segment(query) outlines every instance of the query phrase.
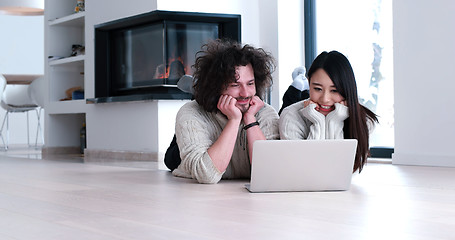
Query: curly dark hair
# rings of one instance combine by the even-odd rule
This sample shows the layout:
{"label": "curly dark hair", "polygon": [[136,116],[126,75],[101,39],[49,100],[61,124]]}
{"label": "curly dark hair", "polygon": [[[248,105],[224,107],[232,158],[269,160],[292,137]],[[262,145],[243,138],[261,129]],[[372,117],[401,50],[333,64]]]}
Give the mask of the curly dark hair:
{"label": "curly dark hair", "polygon": [[196,58],[194,66],[194,78],[197,79],[194,85],[194,98],[206,111],[211,112],[217,111],[217,104],[222,91],[231,83],[236,81],[236,66],[244,66],[251,64],[254,74],[256,89],[256,95],[263,99],[267,90],[272,84],[272,73],[275,69],[275,61],[271,54],[260,48],[255,48],[249,45],[242,45],[235,41],[227,39],[216,39],[202,46],[202,50],[196,53]]}

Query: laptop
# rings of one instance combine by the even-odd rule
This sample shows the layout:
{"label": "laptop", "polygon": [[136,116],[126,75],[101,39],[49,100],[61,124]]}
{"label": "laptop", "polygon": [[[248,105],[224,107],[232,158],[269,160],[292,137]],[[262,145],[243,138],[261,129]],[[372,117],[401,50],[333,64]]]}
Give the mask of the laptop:
{"label": "laptop", "polygon": [[351,182],[357,143],[357,139],[340,139],[338,140],[258,140],[254,142],[253,148],[251,176],[250,184],[245,185],[250,192],[317,191],[343,191],[349,189]]}

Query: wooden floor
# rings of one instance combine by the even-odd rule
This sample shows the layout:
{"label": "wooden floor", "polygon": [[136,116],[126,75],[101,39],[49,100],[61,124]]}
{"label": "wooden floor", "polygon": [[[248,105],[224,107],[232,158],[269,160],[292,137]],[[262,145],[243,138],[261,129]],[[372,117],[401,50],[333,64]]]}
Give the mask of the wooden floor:
{"label": "wooden floor", "polygon": [[223,181],[214,185],[197,184],[192,180],[176,178],[156,163],[113,164],[109,163],[83,163],[79,156],[42,159],[36,154],[16,153],[12,151],[0,153],[0,240],[45,240],[62,239],[66,240],[119,239],[137,240],[144,239],[351,239],[455,239],[455,168],[422,167],[369,163],[360,175],[354,175],[350,191],[342,192],[306,192],[253,194],[244,189],[245,180]]}

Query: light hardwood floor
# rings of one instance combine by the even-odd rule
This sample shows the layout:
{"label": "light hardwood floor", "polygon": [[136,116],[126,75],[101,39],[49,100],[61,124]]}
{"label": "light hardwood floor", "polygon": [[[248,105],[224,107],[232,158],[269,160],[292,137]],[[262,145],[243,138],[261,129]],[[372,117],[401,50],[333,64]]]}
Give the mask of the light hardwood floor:
{"label": "light hardwood floor", "polygon": [[110,164],[106,163],[82,163],[79,156],[42,159],[37,154],[15,153],[0,153],[0,240],[105,239],[300,239],[455,239],[455,168],[400,166],[389,164],[369,163],[361,174],[354,174],[350,191],[338,192],[304,192],[251,194],[244,187],[246,180],[223,181],[214,185],[198,184],[191,180],[174,177],[160,165],[153,163]]}

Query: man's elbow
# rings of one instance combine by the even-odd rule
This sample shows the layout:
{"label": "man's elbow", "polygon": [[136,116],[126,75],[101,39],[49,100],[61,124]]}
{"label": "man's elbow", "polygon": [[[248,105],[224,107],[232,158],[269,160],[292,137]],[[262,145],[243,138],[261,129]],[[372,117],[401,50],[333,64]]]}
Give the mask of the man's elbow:
{"label": "man's elbow", "polygon": [[211,176],[213,177],[206,176],[202,176],[204,177],[198,177],[195,179],[199,182],[197,183],[204,184],[214,184],[218,183],[221,179],[221,177]]}
{"label": "man's elbow", "polygon": [[209,169],[204,168],[203,170],[201,169],[200,171],[196,171],[197,173],[195,177],[195,178],[199,183],[204,184],[214,184],[218,183],[221,179],[222,177],[222,173],[221,173],[216,170],[216,172],[212,170],[212,171],[207,170]]}

